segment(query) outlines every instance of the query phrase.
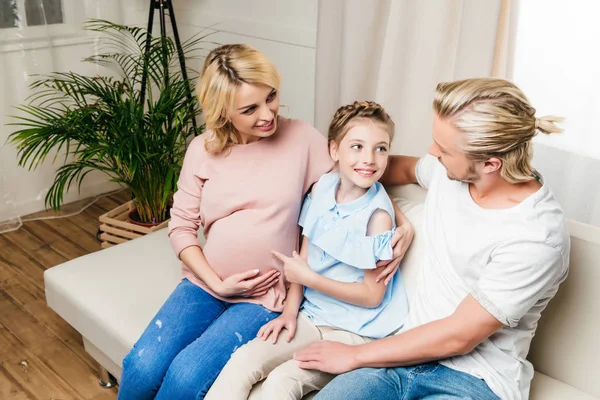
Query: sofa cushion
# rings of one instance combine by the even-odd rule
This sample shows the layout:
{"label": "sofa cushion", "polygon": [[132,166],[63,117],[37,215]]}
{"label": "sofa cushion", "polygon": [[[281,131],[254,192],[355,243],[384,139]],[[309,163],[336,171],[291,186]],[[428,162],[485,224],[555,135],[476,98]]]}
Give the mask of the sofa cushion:
{"label": "sofa cushion", "polygon": [[600,346],[598,340],[598,331],[600,331],[600,291],[597,286],[600,282],[600,228],[569,220],[568,226],[571,236],[570,270],[568,277],[542,314],[528,357],[537,371],[596,397],[600,398]]}
{"label": "sofa cushion", "polygon": [[[533,379],[531,389],[530,400],[598,400],[598,399],[575,388],[545,375],[536,372]],[[304,400],[310,400],[314,398],[317,392],[312,392],[302,398]],[[257,387],[254,391],[259,392],[261,388]]]}
{"label": "sofa cushion", "polygon": [[567,384],[547,376],[541,373],[536,372],[532,381],[530,396],[530,400],[598,400],[598,398],[577,389]]}
{"label": "sofa cushion", "polygon": [[47,304],[116,364],[120,366],[124,357],[180,280],[181,276],[180,262],[175,256],[171,248],[166,229],[162,229],[144,237],[84,256],[46,270],[44,274]]}
{"label": "sofa cushion", "polygon": [[400,198],[394,198],[394,200],[400,207],[413,226],[415,231],[415,235],[412,244],[406,253],[402,262],[401,261],[400,269],[406,290],[409,303],[409,312],[412,305],[420,265],[423,257],[425,244],[423,236],[420,233],[422,229],[423,204]]}

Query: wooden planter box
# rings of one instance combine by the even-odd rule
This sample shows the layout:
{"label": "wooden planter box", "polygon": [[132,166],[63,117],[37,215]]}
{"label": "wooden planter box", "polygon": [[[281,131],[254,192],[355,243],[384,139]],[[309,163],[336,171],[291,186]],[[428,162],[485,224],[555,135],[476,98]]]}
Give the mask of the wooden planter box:
{"label": "wooden planter box", "polygon": [[146,227],[134,224],[128,221],[128,216],[129,212],[134,209],[133,201],[130,201],[104,214],[99,217],[100,225],[100,231],[101,247],[106,248],[140,237],[165,227],[168,225],[169,219],[153,227]]}

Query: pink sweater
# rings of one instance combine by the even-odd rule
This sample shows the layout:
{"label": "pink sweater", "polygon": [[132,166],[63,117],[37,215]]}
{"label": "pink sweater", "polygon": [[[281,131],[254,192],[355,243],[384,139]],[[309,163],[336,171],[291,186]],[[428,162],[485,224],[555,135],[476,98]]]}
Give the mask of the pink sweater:
{"label": "pink sweater", "polygon": [[[280,117],[278,129],[272,136],[250,144],[233,146],[228,154],[211,155],[204,149],[204,141],[211,133],[206,133],[191,142],[186,154],[174,199],[168,233],[176,255],[189,246],[200,246],[197,239],[197,230],[203,225],[206,241],[203,251],[211,268],[223,279],[233,274],[258,268],[262,273],[275,268],[281,270],[281,263],[270,253],[273,249],[289,256],[298,247],[299,229],[297,223],[303,197],[313,183],[324,173],[328,172],[333,166],[327,150],[327,140],[316,129],[304,122]],[[215,297],[230,302],[250,302],[260,304],[272,311],[282,311],[286,293],[285,284],[283,279],[263,296],[256,298],[221,298],[213,292],[183,264],[183,277],[200,286]]]}

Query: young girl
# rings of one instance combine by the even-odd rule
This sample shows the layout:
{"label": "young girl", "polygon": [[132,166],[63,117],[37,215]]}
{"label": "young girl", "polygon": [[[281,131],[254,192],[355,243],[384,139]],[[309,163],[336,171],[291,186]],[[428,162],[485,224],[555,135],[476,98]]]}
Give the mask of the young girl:
{"label": "young girl", "polygon": [[[304,202],[299,220],[303,236],[300,256],[294,251],[291,258],[273,250],[274,256],[283,262],[285,276],[291,284],[282,315],[261,328],[256,339],[236,351],[211,388],[206,399],[246,400],[254,383],[266,378],[259,392],[253,392],[251,398],[278,399],[300,399],[309,392],[323,388],[334,376],[317,371],[300,369],[293,357],[294,353],[311,343],[322,340],[332,340],[350,344],[362,344],[374,338],[382,338],[401,327],[408,310],[407,299],[400,274],[395,275],[389,285],[377,281],[377,261],[391,259],[393,250],[390,242],[394,227],[394,207],[383,187],[378,181],[386,168],[390,145],[394,130],[393,121],[380,105],[373,102],[356,102],[338,109],[329,128],[329,152],[336,165],[335,171],[321,176]],[[286,340],[277,340],[284,327],[287,331]]]}

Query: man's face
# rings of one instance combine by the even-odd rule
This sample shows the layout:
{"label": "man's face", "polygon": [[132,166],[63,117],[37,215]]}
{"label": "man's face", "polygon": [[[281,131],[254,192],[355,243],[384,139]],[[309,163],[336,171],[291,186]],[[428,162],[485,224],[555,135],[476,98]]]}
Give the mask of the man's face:
{"label": "man's face", "polygon": [[441,118],[435,112],[434,114],[432,134],[433,138],[433,143],[429,149],[429,153],[438,159],[447,170],[447,175],[449,179],[468,183],[477,182],[480,178],[480,173],[477,169],[477,163],[469,160],[459,146],[463,134],[455,127],[449,119]]}

